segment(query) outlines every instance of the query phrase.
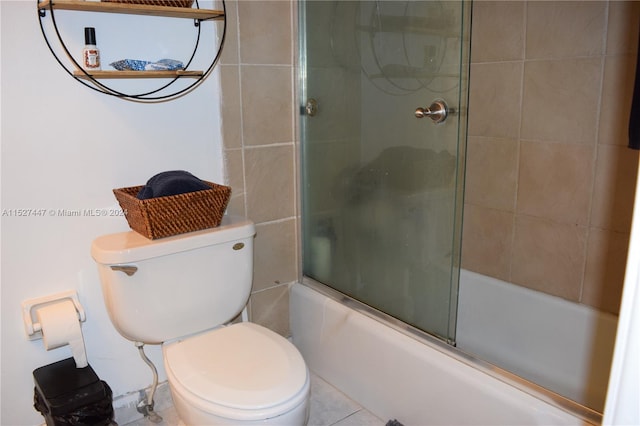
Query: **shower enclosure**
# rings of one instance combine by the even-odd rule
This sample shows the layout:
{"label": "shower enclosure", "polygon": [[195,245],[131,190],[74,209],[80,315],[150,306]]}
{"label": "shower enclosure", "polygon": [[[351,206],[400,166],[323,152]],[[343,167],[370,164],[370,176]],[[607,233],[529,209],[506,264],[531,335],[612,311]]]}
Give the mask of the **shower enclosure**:
{"label": "shower enclosure", "polygon": [[399,320],[451,343],[455,342],[465,148],[469,36],[469,3],[454,1],[306,1],[300,3],[301,100],[303,229],[303,262],[304,274]]}
{"label": "shower enclosure", "polygon": [[[300,1],[300,73],[302,234],[304,284],[356,311],[368,313],[403,333],[431,342],[435,335],[448,353],[469,356],[477,367],[486,361],[489,371],[517,377],[528,394],[541,387],[557,406],[595,422],[604,408],[626,252],[626,246],[638,160],[621,143],[626,143],[624,114],[612,114],[604,105],[626,105],[634,81],[626,82],[636,63],[638,2],[476,2],[474,6],[474,53],[470,122],[467,133],[467,106],[471,1]],[[294,325],[303,320],[297,335],[316,332],[330,341],[323,310],[318,325],[294,316]],[[317,347],[307,338],[307,356],[322,351],[319,361],[331,359],[329,343]],[[460,265],[463,193],[465,193],[464,263]],[[347,367],[335,372],[327,373],[339,381]],[[296,300],[306,302],[302,290],[296,290]],[[297,313],[314,310],[305,304]]]}

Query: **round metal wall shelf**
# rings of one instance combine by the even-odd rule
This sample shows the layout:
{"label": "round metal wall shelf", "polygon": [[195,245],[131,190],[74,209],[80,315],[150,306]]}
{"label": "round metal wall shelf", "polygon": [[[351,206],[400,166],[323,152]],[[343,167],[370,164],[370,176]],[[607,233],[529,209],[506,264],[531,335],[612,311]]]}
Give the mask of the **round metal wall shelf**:
{"label": "round metal wall shelf", "polygon": [[[222,0],[222,10],[200,9],[197,0],[194,8],[159,6],[140,4],[78,0],[37,0],[37,5],[40,27],[47,46],[60,66],[72,77],[84,86],[101,93],[126,100],[147,103],[163,102],[178,98],[194,90],[208,77],[220,58],[225,41],[227,20],[225,0]],[[193,19],[196,32],[196,39],[190,56],[182,71],[87,71],[75,60],[67,47],[59,30],[55,14],[55,10],[94,12]],[[201,23],[210,20],[224,21],[217,51],[204,71],[188,70],[200,46]],[[126,79],[170,79],[160,83],[158,87],[138,93],[125,93],[104,82],[111,79],[117,80]],[[67,61],[63,60],[53,47],[47,35],[43,21],[47,18],[49,14],[55,36],[62,50],[67,57]],[[173,89],[176,82],[185,79],[194,79],[188,86]]]}

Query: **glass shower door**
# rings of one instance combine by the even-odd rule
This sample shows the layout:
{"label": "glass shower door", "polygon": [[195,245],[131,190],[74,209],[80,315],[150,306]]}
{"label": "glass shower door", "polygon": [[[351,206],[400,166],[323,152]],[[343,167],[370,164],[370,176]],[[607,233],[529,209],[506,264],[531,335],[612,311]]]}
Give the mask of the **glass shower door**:
{"label": "glass shower door", "polygon": [[402,321],[450,342],[454,342],[461,232],[468,65],[468,3],[452,1],[395,1],[305,1],[300,3],[300,59],[303,226],[303,273],[307,276]]}

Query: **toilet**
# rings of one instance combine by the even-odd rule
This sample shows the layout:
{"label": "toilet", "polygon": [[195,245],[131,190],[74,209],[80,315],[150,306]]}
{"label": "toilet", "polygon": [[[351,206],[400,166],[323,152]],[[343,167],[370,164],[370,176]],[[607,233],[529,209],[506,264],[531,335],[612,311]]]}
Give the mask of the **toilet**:
{"label": "toilet", "polygon": [[93,241],[91,253],[98,266],[104,300],[110,318],[114,326],[123,337],[139,344],[161,344],[165,368],[171,394],[177,414],[186,425],[304,425],[308,421],[310,381],[308,369],[299,351],[289,340],[260,325],[245,321],[229,323],[240,315],[248,300],[252,286],[254,224],[245,218],[225,216],[220,227],[154,240],[150,240],[133,231],[101,236]]}

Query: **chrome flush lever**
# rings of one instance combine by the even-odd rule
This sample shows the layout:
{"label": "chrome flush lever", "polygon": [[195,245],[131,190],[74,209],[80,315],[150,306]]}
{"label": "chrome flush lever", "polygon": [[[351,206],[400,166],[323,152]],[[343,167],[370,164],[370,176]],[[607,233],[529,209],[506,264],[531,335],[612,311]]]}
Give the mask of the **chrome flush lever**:
{"label": "chrome flush lever", "polygon": [[447,105],[444,100],[438,99],[433,102],[429,107],[424,108],[420,107],[415,110],[415,117],[418,118],[428,117],[433,120],[435,124],[441,123],[445,121],[449,113],[449,109]]}
{"label": "chrome flush lever", "polygon": [[127,276],[131,276],[135,274],[138,270],[137,266],[131,265],[110,265],[111,269],[115,271],[119,271],[124,272]]}

